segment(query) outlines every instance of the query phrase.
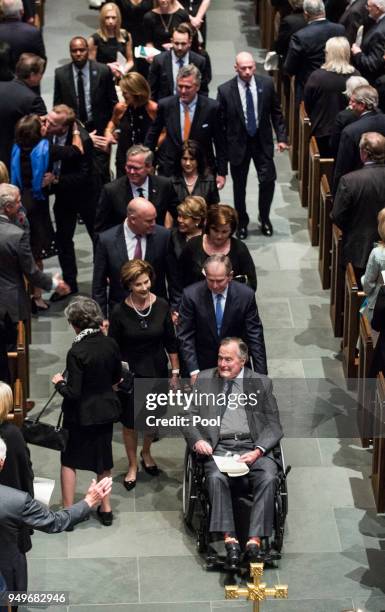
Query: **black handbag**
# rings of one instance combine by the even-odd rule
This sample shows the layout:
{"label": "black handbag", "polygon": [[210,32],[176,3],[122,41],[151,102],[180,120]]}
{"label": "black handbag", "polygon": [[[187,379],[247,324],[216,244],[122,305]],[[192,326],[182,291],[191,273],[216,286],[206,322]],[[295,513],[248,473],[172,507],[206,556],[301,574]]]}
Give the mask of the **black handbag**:
{"label": "black handbag", "polygon": [[57,391],[55,390],[41,411],[35,419],[25,419],[22,428],[22,433],[26,442],[35,445],[54,450],[65,451],[67,445],[69,432],[61,426],[63,415],[62,409],[60,412],[57,424],[57,426],[40,422],[41,417],[56,394]]}

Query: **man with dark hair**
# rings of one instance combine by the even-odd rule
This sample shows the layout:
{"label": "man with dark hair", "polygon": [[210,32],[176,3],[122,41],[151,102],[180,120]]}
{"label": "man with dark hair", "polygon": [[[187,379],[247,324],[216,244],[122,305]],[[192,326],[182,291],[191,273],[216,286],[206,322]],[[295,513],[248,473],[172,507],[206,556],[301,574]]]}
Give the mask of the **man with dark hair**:
{"label": "man with dark hair", "polygon": [[34,89],[38,88],[44,72],[45,62],[42,58],[30,53],[23,53],[20,57],[16,65],[16,78],[10,81],[0,81],[0,158],[9,168],[10,156],[12,147],[14,140],[15,127],[18,120],[22,117],[28,114],[35,113],[41,115],[45,115],[47,111],[45,104],[42,98],[38,95]]}
{"label": "man with dark hair", "polygon": [[153,100],[157,101],[161,98],[173,95],[177,93],[177,87],[176,80],[179,69],[185,65],[192,64],[198,68],[202,76],[200,91],[201,95],[208,96],[208,86],[209,80],[207,72],[206,61],[203,56],[191,51],[191,47],[193,34],[190,25],[186,23],[182,23],[174,29],[171,39],[172,48],[154,57],[149,73],[149,82]]}
{"label": "man with dark hair", "polygon": [[373,244],[378,241],[377,220],[378,212],[384,208],[385,196],[385,136],[375,132],[362,133],[359,143],[359,151],[362,164],[362,168],[346,174],[340,179],[332,210],[331,217],[334,222],[343,231],[342,242],[342,249],[343,264],[352,263],[356,272],[356,278],[358,282],[364,272]]}
{"label": "man with dark hair", "polygon": [[11,46],[12,65],[13,69],[22,53],[32,53],[41,57],[46,61],[46,54],[41,32],[33,24],[22,22],[23,12],[23,4],[21,0],[2,0],[1,7],[3,15],[3,19],[0,23],[0,40],[7,42]]}

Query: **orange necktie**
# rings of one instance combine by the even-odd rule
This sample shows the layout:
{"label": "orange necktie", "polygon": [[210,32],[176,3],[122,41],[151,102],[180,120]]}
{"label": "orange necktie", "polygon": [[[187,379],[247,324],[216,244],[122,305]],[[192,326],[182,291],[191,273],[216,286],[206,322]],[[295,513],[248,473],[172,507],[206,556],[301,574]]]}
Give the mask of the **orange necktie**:
{"label": "orange necktie", "polygon": [[183,137],[183,141],[187,141],[189,137],[191,126],[191,120],[188,105],[183,105],[184,107],[184,118]]}

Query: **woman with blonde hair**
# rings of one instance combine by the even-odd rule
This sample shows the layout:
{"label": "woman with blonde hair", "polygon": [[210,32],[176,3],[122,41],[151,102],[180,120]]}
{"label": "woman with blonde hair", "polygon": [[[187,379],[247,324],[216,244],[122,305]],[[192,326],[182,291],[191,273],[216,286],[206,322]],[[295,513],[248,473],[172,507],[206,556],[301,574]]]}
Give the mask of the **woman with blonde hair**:
{"label": "woman with blonde hair", "polygon": [[121,73],[117,59],[117,53],[119,52],[127,59],[127,71],[132,69],[134,65],[133,55],[132,40],[130,33],[121,28],[121,14],[118,6],[112,2],[107,2],[101,9],[99,17],[100,26],[96,33],[92,34],[88,39],[89,53],[89,58],[108,65],[116,77],[121,78]]}
{"label": "woman with blonde hair", "polygon": [[348,78],[359,74],[350,63],[350,46],[348,40],[344,37],[332,37],[327,42],[325,48],[325,63],[311,74],[305,85],[304,96],[305,109],[310,118],[312,133],[316,138],[321,157],[331,157],[333,152],[330,146],[330,138],[332,134],[336,115],[345,108],[346,101],[344,95]]}
{"label": "woman with blonde hair", "polygon": [[366,315],[370,322],[373,316],[374,309],[380,287],[385,284],[383,279],[382,272],[385,271],[385,207],[378,214],[378,232],[380,240],[374,247],[371,252],[366,266],[365,273],[361,278],[362,287],[366,295],[366,306],[367,304]]}
{"label": "woman with blonde hair", "polygon": [[4,162],[0,161],[0,184],[3,183],[9,183],[9,175],[8,170]]}
{"label": "woman with blonde hair", "polygon": [[106,127],[105,134],[110,143],[117,143],[116,165],[118,177],[125,175],[126,153],[129,148],[134,145],[143,143],[147,132],[156,115],[157,109],[157,104],[150,99],[151,93],[149,85],[146,79],[140,74],[136,72],[130,72],[120,80],[120,87],[124,98],[124,102],[119,102],[115,105],[112,117]]}

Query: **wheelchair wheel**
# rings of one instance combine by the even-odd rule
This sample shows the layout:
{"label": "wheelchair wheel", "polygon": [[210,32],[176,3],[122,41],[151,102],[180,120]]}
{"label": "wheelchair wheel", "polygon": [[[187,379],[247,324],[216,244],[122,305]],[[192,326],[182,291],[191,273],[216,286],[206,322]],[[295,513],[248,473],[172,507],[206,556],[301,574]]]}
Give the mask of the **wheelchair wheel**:
{"label": "wheelchair wheel", "polygon": [[275,501],[275,521],[274,519],[275,527],[275,536],[273,545],[276,551],[280,552],[283,546],[284,530],[285,516],[283,511],[282,498],[280,493],[277,493]]}
{"label": "wheelchair wheel", "polygon": [[183,488],[182,495],[183,513],[183,517],[186,525],[191,528],[192,526],[192,521],[194,514],[196,498],[196,485],[193,470],[193,459],[188,447],[186,447],[184,465]]}

